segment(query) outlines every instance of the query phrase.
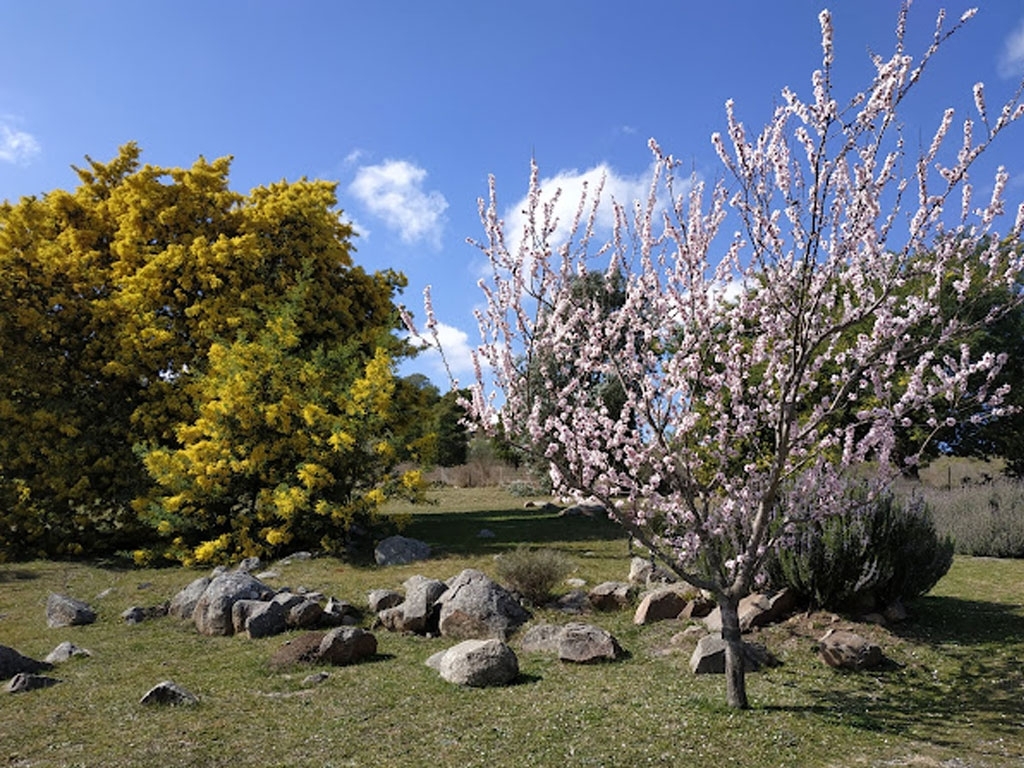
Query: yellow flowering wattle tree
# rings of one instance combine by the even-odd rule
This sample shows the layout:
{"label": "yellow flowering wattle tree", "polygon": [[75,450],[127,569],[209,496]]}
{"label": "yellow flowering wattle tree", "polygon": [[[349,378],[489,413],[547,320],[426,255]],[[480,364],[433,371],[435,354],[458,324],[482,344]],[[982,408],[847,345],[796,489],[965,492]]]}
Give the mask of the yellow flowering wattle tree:
{"label": "yellow flowering wattle tree", "polygon": [[321,181],[278,182],[241,195],[228,187],[229,158],[196,162],[189,170],[141,165],[139,147],[129,143],[108,164],[89,160],[74,192],[59,190],[0,207],[0,417],[0,546],[7,555],[69,554],[138,549],[148,533],[163,538],[168,552],[185,561],[268,553],[280,546],[311,542],[338,549],[352,524],[394,488],[415,489],[414,479],[392,477],[392,363],[410,350],[393,333],[398,323],[393,299],[405,278],[392,271],[369,274],[352,263],[351,228],[340,216],[333,184]]}

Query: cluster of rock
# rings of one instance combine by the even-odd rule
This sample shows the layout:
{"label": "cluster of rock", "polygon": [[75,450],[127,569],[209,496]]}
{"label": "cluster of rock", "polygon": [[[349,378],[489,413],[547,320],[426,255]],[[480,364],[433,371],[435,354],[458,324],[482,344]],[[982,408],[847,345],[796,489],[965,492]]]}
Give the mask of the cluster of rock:
{"label": "cluster of rock", "polygon": [[[633,558],[630,571],[630,586],[647,587],[636,609],[633,621],[639,625],[665,620],[701,620],[707,633],[699,639],[690,659],[690,668],[696,674],[720,674],[725,672],[725,642],[722,638],[721,611],[710,597],[683,583],[677,582],[671,574],[642,558]],[[834,668],[858,670],[875,668],[885,661],[880,647],[852,631],[830,629],[816,644],[821,661]],[[798,605],[795,596],[788,588],[772,593],[754,593],[742,599],[737,607],[741,634],[781,622],[791,617]],[[742,650],[746,671],[755,671],[776,665],[780,663],[762,644],[744,641]],[[897,612],[897,606],[884,620],[895,621],[905,617],[905,612]],[[607,593],[615,583],[610,583],[597,588]]]}
{"label": "cluster of rock", "polygon": [[11,647],[0,645],[0,680],[8,680],[5,691],[11,693],[24,692],[49,687],[62,681],[60,679],[47,676],[39,673],[51,671],[55,666],[74,658],[91,656],[91,652],[68,642],[62,642],[41,661],[26,656]]}
{"label": "cluster of rock", "polygon": [[[120,615],[127,624],[168,615],[191,623],[203,635],[243,635],[256,639],[297,629],[310,630],[287,641],[269,659],[274,669],[296,665],[349,665],[376,657],[378,644],[373,633],[359,627],[363,614],[349,603],[305,590],[275,589],[260,580],[276,573],[253,574],[260,562],[251,559],[232,571],[220,568],[189,583],[168,602],[154,606],[133,606]],[[431,655],[426,664],[447,681],[464,686],[506,685],[519,677],[519,661],[509,641],[533,617],[514,594],[479,570],[466,569],[444,581],[417,575],[405,580],[402,591],[376,588],[366,596],[374,628],[453,640],[457,644]],[[584,592],[582,582],[551,606],[573,614],[631,610],[637,626],[665,620],[700,622],[679,635],[701,634],[689,662],[695,674],[725,672],[725,644],[721,635],[721,614],[713,600],[643,558],[633,558],[628,582],[604,582]],[[577,621],[562,624],[539,623],[525,630],[517,642],[520,653],[548,653],[567,663],[613,662],[627,655],[616,638],[600,627]],[[53,685],[60,680],[40,674],[76,656],[89,656],[91,652],[63,642],[42,662],[0,645],[0,680],[9,680],[5,690],[19,692]],[[817,642],[821,660],[836,668],[867,669],[883,663],[882,649],[852,632],[832,629]],[[797,608],[791,592],[751,595],[739,603],[740,628],[743,633],[786,619]],[[76,626],[96,621],[96,613],[88,604],[66,595],[49,595],[46,612],[49,627]],[[378,546],[379,563],[410,563],[429,556],[429,546],[411,539],[394,537]],[[199,698],[171,681],[162,681],[142,697],[141,704],[195,704]],[[742,654],[748,672],[780,663],[761,644],[744,641]]]}
{"label": "cluster of rock", "polygon": [[[377,614],[374,625],[387,630],[460,640],[458,644],[431,656],[426,663],[448,681],[461,685],[482,686],[507,684],[518,676],[518,658],[508,641],[532,616],[511,592],[479,570],[466,569],[445,581],[414,575],[403,584],[404,593],[394,590],[373,590],[368,595],[368,607]],[[552,653],[567,662],[583,663],[616,660],[625,654],[613,635],[598,627],[574,622],[563,626],[545,624],[534,626],[524,634],[519,644],[523,653]],[[625,591],[619,597],[626,600]]]}
{"label": "cluster of rock", "polygon": [[406,593],[388,590],[375,590],[367,597],[370,609],[378,614],[375,624],[391,631],[408,632],[431,636],[442,636],[460,640],[469,639],[494,638],[505,640],[532,617],[513,594],[479,570],[466,569],[444,582],[417,575],[410,578],[403,585]]}
{"label": "cluster of rock", "polygon": [[612,661],[622,658],[625,654],[617,639],[603,628],[574,621],[564,625],[544,624],[535,625],[525,632],[520,643],[522,652],[538,652],[555,654],[562,662],[588,663],[602,661]]}
{"label": "cluster of rock", "polygon": [[307,629],[359,623],[359,612],[348,603],[332,598],[322,605],[323,595],[319,593],[293,592],[289,589],[275,590],[246,570],[218,571],[196,579],[176,594],[169,603],[167,613],[173,617],[193,622],[198,632],[210,636],[245,634],[252,639],[276,635],[290,629]]}

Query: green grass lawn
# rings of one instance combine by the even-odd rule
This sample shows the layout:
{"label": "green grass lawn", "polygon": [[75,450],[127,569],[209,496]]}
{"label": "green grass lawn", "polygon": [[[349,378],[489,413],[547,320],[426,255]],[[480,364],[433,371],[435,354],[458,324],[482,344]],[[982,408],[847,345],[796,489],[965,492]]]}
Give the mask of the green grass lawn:
{"label": "green grass lawn", "polygon": [[[912,606],[913,621],[891,629],[856,627],[880,643],[892,663],[884,672],[839,674],[817,661],[812,641],[831,625],[832,616],[815,614],[755,633],[782,660],[783,666],[747,677],[753,710],[737,713],[724,707],[724,679],[690,675],[687,664],[695,640],[672,641],[686,624],[672,621],[636,628],[629,612],[587,617],[615,634],[630,656],[613,664],[570,666],[545,656],[520,654],[521,680],[510,688],[460,689],[442,681],[424,660],[452,642],[378,632],[379,658],[357,666],[330,669],[326,682],[307,688],[302,679],[313,670],[272,671],[266,661],[287,637],[251,641],[243,637],[207,638],[171,618],[127,626],[118,617],[127,606],[161,603],[200,573],[180,569],[120,570],[79,563],[38,562],[0,565],[0,642],[39,659],[65,639],[92,650],[92,658],[73,660],[50,673],[64,681],[50,689],[0,697],[0,766],[643,766],[1021,766],[1024,757],[1024,561],[960,558],[934,591]],[[608,579],[624,580],[628,572],[628,541],[608,523],[523,508],[522,500],[491,490],[440,491],[437,506],[393,511],[412,515],[407,533],[433,543],[439,556],[427,562],[393,568],[357,567],[327,558],[281,566],[273,585],[305,586],[361,605],[372,587],[396,587],[414,573],[446,579],[467,566],[494,573],[494,555],[520,544],[557,548],[574,558],[577,576],[592,584]],[[91,602],[100,619],[91,626],[48,630],[44,605],[50,591],[64,592]],[[172,679],[200,696],[198,707],[155,709],[139,706],[141,694],[163,679]],[[538,610],[535,621],[565,622],[568,616]],[[486,527],[494,538],[477,536]]]}

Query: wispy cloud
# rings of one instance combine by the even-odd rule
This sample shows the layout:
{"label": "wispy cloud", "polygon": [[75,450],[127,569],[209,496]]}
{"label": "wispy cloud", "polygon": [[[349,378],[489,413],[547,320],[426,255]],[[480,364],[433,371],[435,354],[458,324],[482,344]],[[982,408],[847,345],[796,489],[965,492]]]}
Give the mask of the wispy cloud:
{"label": "wispy cloud", "polygon": [[[460,379],[462,384],[466,384],[473,374],[472,347],[467,333],[456,327],[438,321],[436,329],[439,342],[444,354],[443,360],[432,339],[421,338],[412,340],[422,349],[416,359],[417,363],[425,362],[433,379],[441,381],[447,380],[449,374]],[[448,362],[448,370],[444,366],[444,359]]]}
{"label": "wispy cloud", "polygon": [[1024,19],[1022,19],[1008,36],[1004,44],[998,64],[998,70],[1001,77],[1019,77],[1024,75]]}
{"label": "wispy cloud", "polygon": [[[648,194],[651,177],[649,171],[635,176],[619,174],[607,164],[603,163],[585,171],[569,170],[560,172],[554,176],[540,179],[542,205],[552,200],[557,192],[561,192],[553,210],[554,215],[558,220],[558,226],[551,240],[556,246],[567,238],[584,190],[588,195],[584,216],[590,215],[592,197],[603,181],[603,188],[594,226],[598,235],[608,235],[614,223],[614,211],[613,202],[628,207],[636,200],[645,200]],[[508,208],[505,217],[505,228],[511,253],[515,253],[518,249],[526,222],[526,209],[529,201],[524,197]]]}
{"label": "wispy cloud", "polygon": [[36,156],[41,153],[41,147],[38,141],[30,134],[12,127],[4,118],[0,117],[0,162],[4,162],[22,165],[28,164]]}
{"label": "wispy cloud", "polygon": [[440,191],[423,189],[427,174],[426,170],[409,162],[400,160],[386,160],[381,164],[361,166],[348,189],[350,193],[364,205],[371,214],[383,220],[386,226],[397,231],[403,241],[409,243],[424,242],[439,248],[445,220],[444,215],[449,203]]}

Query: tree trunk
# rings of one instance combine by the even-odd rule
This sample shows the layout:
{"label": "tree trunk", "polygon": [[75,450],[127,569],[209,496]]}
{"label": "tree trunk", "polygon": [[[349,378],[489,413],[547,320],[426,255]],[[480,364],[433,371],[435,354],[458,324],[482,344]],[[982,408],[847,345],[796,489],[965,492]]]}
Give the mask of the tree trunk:
{"label": "tree trunk", "polygon": [[726,642],[725,661],[725,668],[727,691],[727,703],[729,707],[740,709],[749,708],[745,684],[745,663],[743,651],[743,643],[740,630],[738,612],[738,601],[731,596],[718,598],[722,621],[722,638]]}

